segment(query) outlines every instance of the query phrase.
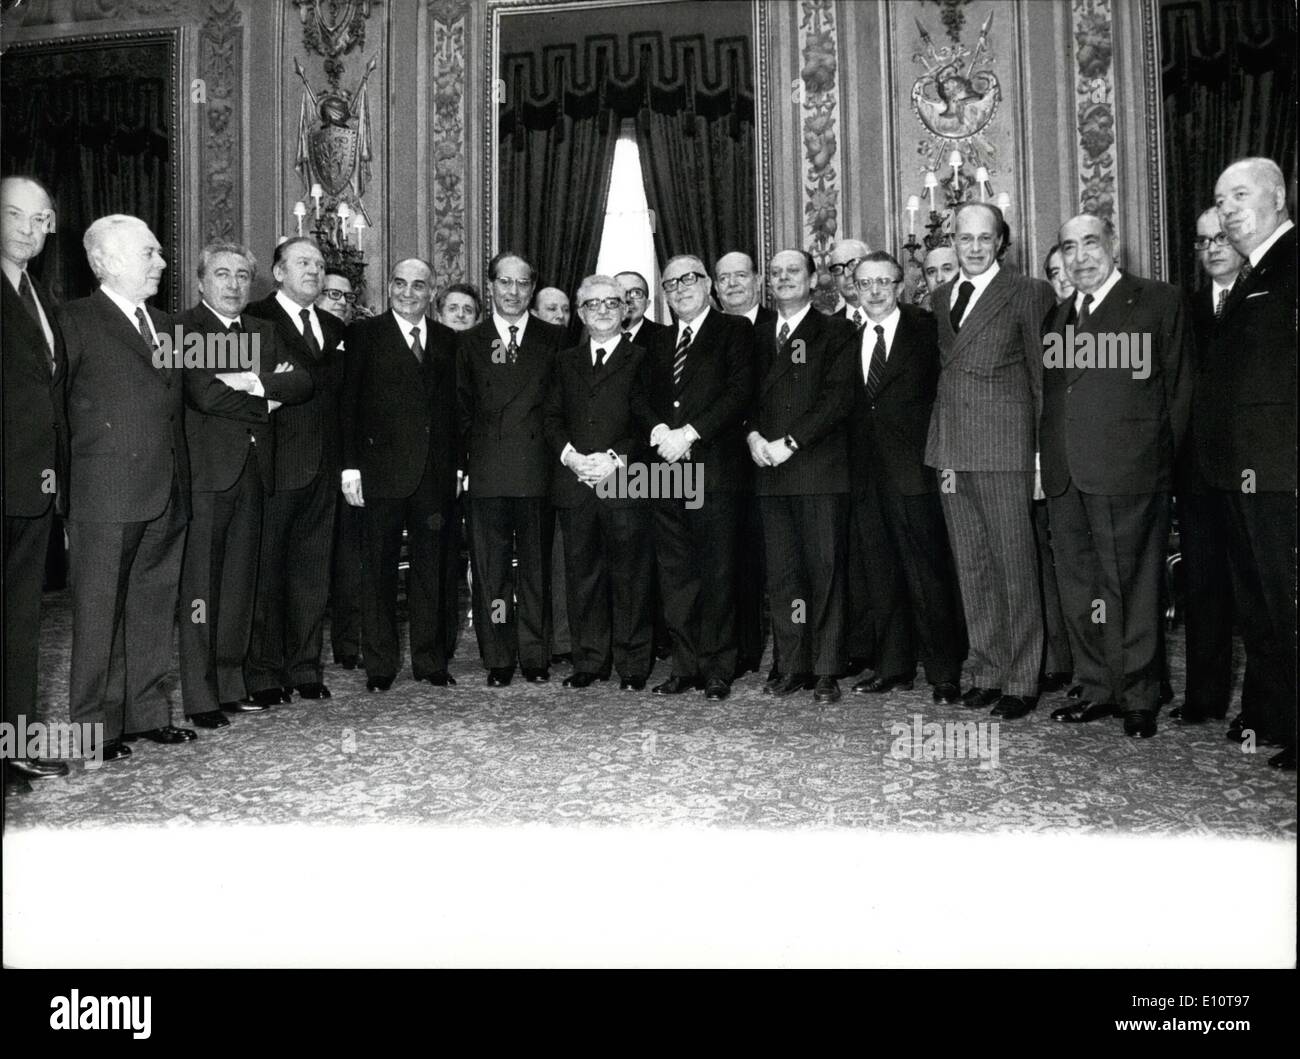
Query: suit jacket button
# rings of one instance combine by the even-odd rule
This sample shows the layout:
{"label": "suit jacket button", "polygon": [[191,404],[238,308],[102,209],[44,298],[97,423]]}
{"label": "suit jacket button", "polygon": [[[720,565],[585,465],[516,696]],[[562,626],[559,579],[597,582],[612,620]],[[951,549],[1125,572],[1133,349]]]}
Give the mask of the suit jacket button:
{"label": "suit jacket button", "polygon": [[673,403],[673,407],[675,408],[679,408],[680,406],[680,401],[674,399]]}

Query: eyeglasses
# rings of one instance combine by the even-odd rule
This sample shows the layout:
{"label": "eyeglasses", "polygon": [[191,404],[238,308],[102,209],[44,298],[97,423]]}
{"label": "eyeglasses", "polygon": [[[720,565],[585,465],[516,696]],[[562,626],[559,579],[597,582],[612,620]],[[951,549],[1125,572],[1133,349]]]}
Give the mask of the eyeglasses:
{"label": "eyeglasses", "polygon": [[1225,232],[1220,232],[1212,237],[1202,236],[1195,237],[1193,244],[1196,251],[1204,251],[1210,248],[1211,245],[1221,247],[1229,245],[1229,237]]}
{"label": "eyeglasses", "polygon": [[334,301],[342,300],[350,304],[356,303],[357,295],[353,292],[347,292],[340,289],[330,288],[325,288],[321,293],[327,298]]}
{"label": "eyeglasses", "polygon": [[695,272],[689,272],[677,277],[663,280],[662,285],[664,291],[670,293],[675,291],[680,287],[685,287],[687,288],[695,286],[699,280],[707,278],[705,275]]}
{"label": "eyeglasses", "polygon": [[504,288],[520,290],[524,290],[528,289],[532,286],[533,280],[531,279],[525,280],[508,277],[497,277],[493,282],[498,286]]}
{"label": "eyeglasses", "polygon": [[894,286],[901,282],[901,280],[879,277],[859,279],[854,281],[857,289],[861,291],[867,291],[875,289],[884,290]]}
{"label": "eyeglasses", "polygon": [[602,308],[606,310],[613,311],[621,310],[625,304],[624,298],[606,298],[604,299],[589,299],[580,303],[580,308],[589,312],[594,312]]}
{"label": "eyeglasses", "polygon": [[834,276],[839,276],[847,272],[851,275],[854,268],[860,263],[860,259],[850,259],[849,261],[838,263],[833,263],[829,265],[829,273]]}
{"label": "eyeglasses", "polygon": [[634,287],[626,290],[625,295],[627,299],[646,299],[648,295],[647,291],[643,289]]}
{"label": "eyeglasses", "polygon": [[5,209],[6,215],[21,227],[25,221],[30,222],[32,232],[41,232],[45,234],[53,234],[56,230],[56,214],[51,210],[39,211],[28,214],[16,207],[10,206]]}

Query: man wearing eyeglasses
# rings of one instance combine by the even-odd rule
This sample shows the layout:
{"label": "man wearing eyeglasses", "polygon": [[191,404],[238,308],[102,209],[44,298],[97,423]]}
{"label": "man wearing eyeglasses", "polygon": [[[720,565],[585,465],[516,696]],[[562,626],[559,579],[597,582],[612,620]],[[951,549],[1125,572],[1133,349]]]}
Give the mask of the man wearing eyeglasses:
{"label": "man wearing eyeglasses", "polygon": [[546,435],[562,467],[556,474],[552,495],[561,524],[574,672],[564,682],[565,688],[582,689],[607,676],[612,668],[619,673],[622,691],[642,691],[652,665],[652,623],[651,590],[655,567],[648,501],[608,489],[618,469],[648,460],[647,419],[642,363],[647,351],[622,338],[621,325],[626,307],[621,288],[612,277],[593,275],[583,280],[577,292],[578,311],[588,337],[558,354],[555,377],[546,404]]}
{"label": "man wearing eyeglasses", "polygon": [[726,699],[736,672],[735,585],[739,498],[745,488],[743,424],[752,390],[754,329],[741,319],[711,310],[709,299],[712,284],[702,260],[693,255],[678,255],[665,264],[662,283],[676,322],[653,339],[648,358],[648,396],[653,426],[648,439],[662,461],[692,465],[693,481],[703,482],[702,502],[688,504],[686,497],[657,500],[654,510],[654,535],[661,597],[672,646],[672,674],[652,691],[671,696],[702,686],[709,701]]}
{"label": "man wearing eyeglasses", "polygon": [[346,371],[340,410],[343,455],[342,490],[347,505],[363,510],[366,566],[370,583],[363,602],[363,636],[368,691],[388,691],[401,666],[397,615],[398,568],[403,529],[408,535],[410,561],[407,584],[411,663],[414,679],[442,687],[456,683],[447,671],[446,608],[446,550],[451,539],[458,452],[454,398],[455,333],[427,316],[433,293],[433,270],[427,261],[413,257],[396,263],[388,281],[390,311],[381,316],[355,322],[348,331]]}
{"label": "man wearing eyeglasses", "polygon": [[[0,181],[0,262],[4,275],[0,341],[3,358],[4,458],[4,721],[17,726],[20,717],[36,721],[41,597],[45,559],[56,507],[62,508],[61,495],[66,487],[68,428],[65,401],[67,362],[62,333],[57,324],[52,297],[28,272],[28,264],[39,255],[54,224],[53,200],[42,184],[29,177],[7,177]],[[4,762],[10,771],[28,780],[67,774],[66,763],[18,756]]]}
{"label": "man wearing eyeglasses", "polygon": [[1288,213],[1286,180],[1278,164],[1269,158],[1246,158],[1227,167],[1216,182],[1215,202],[1221,224],[1235,250],[1245,258],[1206,350],[1196,392],[1193,417],[1198,461],[1206,479],[1227,505],[1232,576],[1247,658],[1247,674],[1256,673],[1260,681],[1242,692],[1242,713],[1230,724],[1228,738],[1239,742],[1254,737],[1282,748],[1268,760],[1273,768],[1296,769],[1296,430],[1297,342],[1296,231]]}
{"label": "man wearing eyeglasses", "polygon": [[1036,707],[1043,637],[1036,548],[1031,513],[1043,371],[1042,322],[1054,299],[1048,283],[1016,274],[998,263],[1004,220],[997,206],[972,201],[956,208],[953,239],[961,269],[956,277],[933,294],[941,364],[924,461],[939,472],[940,497],[957,566],[969,638],[969,666],[973,684],[962,699],[969,708],[994,707],[998,715],[1013,720]]}
{"label": "man wearing eyeglasses", "polygon": [[618,272],[615,277],[623,291],[626,303],[626,312],[622,324],[623,333],[632,341],[647,348],[654,336],[666,330],[666,326],[649,319],[645,315],[649,302],[649,285],[645,278],[635,271]]}
{"label": "man wearing eyeglasses", "polygon": [[350,279],[338,272],[327,272],[324,278],[320,294],[316,301],[316,308],[328,312],[346,324],[351,322],[355,313],[357,298]]}
{"label": "man wearing eyeglasses", "polygon": [[828,269],[834,281],[842,303],[836,310],[835,315],[843,316],[859,330],[866,324],[866,315],[858,290],[854,282],[853,274],[857,264],[871,251],[867,244],[858,239],[839,239],[831,249]]}
{"label": "man wearing eyeglasses", "polygon": [[853,273],[868,320],[859,338],[853,414],[848,418],[852,509],[850,530],[864,564],[870,605],[873,675],[858,681],[852,689],[859,694],[912,688],[918,653],[937,704],[959,702],[960,679],[965,647],[957,584],[934,471],[924,463],[926,435],[940,368],[935,319],[923,310],[898,303],[904,272],[896,260],[884,251],[866,254]]}
{"label": "man wearing eyeglasses", "polygon": [[528,313],[535,282],[534,266],[516,252],[498,253],[489,264],[492,311],[487,319],[459,336],[456,380],[461,430],[467,448],[474,627],[490,687],[508,686],[518,663],[529,683],[549,680],[551,625],[551,569],[554,517],[550,496],[554,459],[545,438],[544,407],[557,353],[564,345],[564,331]]}
{"label": "man wearing eyeglasses", "polygon": [[755,334],[755,388],[746,438],[754,466],[765,539],[770,602],[777,656],[783,671],[771,676],[763,692],[783,696],[811,688],[817,703],[833,703],[841,697],[836,676],[843,670],[846,609],[845,565],[847,556],[849,475],[846,421],[853,402],[853,357],[856,333],[848,320],[819,313],[811,305],[817,265],[806,250],[782,250],[769,263],[768,278],[778,315],[775,325]]}

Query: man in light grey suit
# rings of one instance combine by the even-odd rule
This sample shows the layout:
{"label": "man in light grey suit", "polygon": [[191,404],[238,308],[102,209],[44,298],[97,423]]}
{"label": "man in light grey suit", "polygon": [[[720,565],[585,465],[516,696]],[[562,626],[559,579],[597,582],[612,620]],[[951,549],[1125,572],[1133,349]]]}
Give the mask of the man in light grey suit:
{"label": "man in light grey suit", "polygon": [[984,203],[964,203],[954,217],[954,242],[961,268],[957,276],[933,294],[940,349],[941,368],[924,461],[938,470],[942,505],[955,556],[970,639],[969,667],[973,685],[962,698],[970,709],[993,705],[994,714],[1010,720],[1024,715],[1036,706],[1043,641],[1035,540],[1031,516],[1037,446],[1036,429],[1042,403],[1042,320],[1055,301],[1049,284],[1016,274],[998,264],[1005,226],[1000,209]]}

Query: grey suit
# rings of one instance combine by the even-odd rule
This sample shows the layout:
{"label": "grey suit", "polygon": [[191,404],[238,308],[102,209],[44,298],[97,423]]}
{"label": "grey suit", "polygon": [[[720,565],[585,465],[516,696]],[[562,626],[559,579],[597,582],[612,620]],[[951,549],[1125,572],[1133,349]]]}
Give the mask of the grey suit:
{"label": "grey suit", "polygon": [[974,685],[1018,696],[1035,696],[1043,646],[1043,633],[1035,541],[1031,513],[1037,423],[1042,406],[1042,320],[1055,301],[1050,286],[1000,267],[955,332],[948,315],[962,274],[935,292],[933,300],[940,348],[940,377],[927,440],[925,462],[939,471],[941,500],[957,566],[970,641],[969,670]]}

